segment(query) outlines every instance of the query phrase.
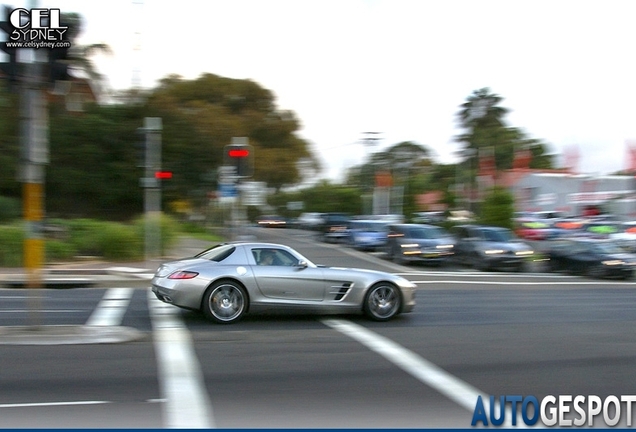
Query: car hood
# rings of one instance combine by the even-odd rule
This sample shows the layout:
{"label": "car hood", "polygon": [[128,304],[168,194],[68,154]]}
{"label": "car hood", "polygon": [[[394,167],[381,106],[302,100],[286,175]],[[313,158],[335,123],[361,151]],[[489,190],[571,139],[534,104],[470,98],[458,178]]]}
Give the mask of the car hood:
{"label": "car hood", "polygon": [[618,253],[616,254],[612,254],[604,255],[603,258],[605,260],[618,260],[623,261],[629,263],[636,263],[636,255],[627,253]]}
{"label": "car hood", "polygon": [[414,243],[430,245],[453,245],[457,242],[454,237],[441,237],[439,238],[428,239],[416,238],[406,238],[402,241],[408,243]]}

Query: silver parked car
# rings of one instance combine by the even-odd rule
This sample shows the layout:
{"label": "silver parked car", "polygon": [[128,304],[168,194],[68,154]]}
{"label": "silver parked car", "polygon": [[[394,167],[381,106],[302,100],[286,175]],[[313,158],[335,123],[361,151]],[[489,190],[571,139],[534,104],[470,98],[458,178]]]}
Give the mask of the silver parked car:
{"label": "silver parked car", "polygon": [[505,270],[524,271],[525,262],[534,252],[530,245],[517,238],[512,230],[502,227],[475,225],[462,225],[453,227],[452,231],[456,237],[455,252],[454,259],[460,264],[469,265],[478,270]]}
{"label": "silver parked car", "polygon": [[217,323],[234,323],[247,313],[269,310],[292,310],[325,314],[348,313],[363,313],[372,320],[386,321],[401,313],[411,312],[415,305],[415,284],[403,278],[389,273],[370,270],[317,266],[292,248],[281,244],[248,242],[231,242],[217,245],[198,254],[194,257],[166,263],[160,266],[152,280],[152,289],[159,300],[187,309],[202,311],[208,318]]}
{"label": "silver parked car", "polygon": [[397,224],[395,225],[390,225],[387,237],[386,249],[388,258],[399,264],[405,264],[413,262],[419,262],[435,264],[439,265],[447,261],[453,255],[455,239],[447,232],[438,226],[422,224]]}

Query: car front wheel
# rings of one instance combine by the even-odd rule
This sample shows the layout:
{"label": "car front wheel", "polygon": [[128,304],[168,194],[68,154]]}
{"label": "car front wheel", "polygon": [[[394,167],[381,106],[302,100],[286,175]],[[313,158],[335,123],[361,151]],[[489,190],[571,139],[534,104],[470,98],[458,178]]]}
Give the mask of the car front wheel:
{"label": "car front wheel", "polygon": [[377,321],[386,321],[394,317],[400,312],[402,301],[401,293],[397,287],[388,283],[380,283],[373,286],[368,292],[365,298],[364,305],[364,313],[371,319]]}
{"label": "car front wheel", "polygon": [[242,318],[247,308],[247,296],[244,289],[238,283],[231,281],[221,281],[211,286],[204,295],[202,308],[205,315],[210,319],[215,322],[223,324],[228,324],[236,322]]}

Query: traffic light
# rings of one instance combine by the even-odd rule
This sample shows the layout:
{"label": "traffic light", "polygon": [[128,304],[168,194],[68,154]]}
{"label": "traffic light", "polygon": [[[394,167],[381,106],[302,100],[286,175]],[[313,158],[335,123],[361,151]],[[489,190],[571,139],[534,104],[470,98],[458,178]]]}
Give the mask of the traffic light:
{"label": "traffic light", "polygon": [[164,180],[171,179],[173,175],[174,174],[170,171],[156,171],[155,174],[155,178],[159,180]]}
{"label": "traffic light", "polygon": [[247,144],[232,144],[225,146],[225,155],[224,160],[226,165],[235,167],[236,176],[239,178],[247,178],[252,176],[254,171],[253,154],[253,147]]}
{"label": "traffic light", "polygon": [[4,38],[5,40],[0,42],[0,48],[2,52],[6,53],[8,57],[7,61],[0,63],[0,70],[4,78],[8,80],[9,88],[14,89],[18,82],[18,73],[17,48],[7,46],[7,41],[11,41],[10,36],[15,29],[9,22],[9,16],[12,11],[12,7],[4,6],[2,12],[4,21],[0,22],[0,31],[5,34]]}

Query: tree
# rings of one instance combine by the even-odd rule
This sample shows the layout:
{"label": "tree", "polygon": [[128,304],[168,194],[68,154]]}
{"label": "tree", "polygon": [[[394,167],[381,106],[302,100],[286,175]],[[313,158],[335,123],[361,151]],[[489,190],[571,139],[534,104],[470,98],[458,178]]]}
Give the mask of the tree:
{"label": "tree", "polygon": [[514,214],[514,198],[511,192],[504,188],[500,187],[494,187],[491,191],[485,198],[482,204],[479,218],[479,222],[482,224],[494,226],[498,226],[513,229],[512,223]]}
{"label": "tree", "polygon": [[[250,80],[231,79],[211,74],[205,74],[194,80],[188,81],[174,75],[166,77],[148,100],[147,110],[157,116],[170,119],[174,122],[190,125],[185,129],[171,131],[181,143],[174,146],[189,155],[196,155],[197,161],[188,157],[191,172],[200,172],[204,170],[201,164],[205,164],[208,170],[222,165],[223,148],[235,137],[247,137],[254,150],[255,171],[253,180],[266,182],[268,186],[279,189],[287,185],[297,184],[306,176],[314,176],[321,168],[308,143],[295,134],[301,126],[293,112],[276,109],[273,93]],[[187,136],[194,134],[204,140],[197,140],[196,147],[192,147]],[[174,163],[184,163],[182,154],[176,152],[172,154]]]}
{"label": "tree", "polygon": [[105,77],[99,73],[92,60],[93,55],[101,53],[106,54],[112,54],[110,46],[104,43],[97,43],[85,45],[81,45],[76,42],[83,29],[83,19],[78,13],[62,13],[61,20],[68,28],[67,38],[72,43],[67,60],[71,69],[78,78],[86,78],[90,83],[94,91],[98,96],[104,91]]}
{"label": "tree", "polygon": [[456,137],[456,141],[464,145],[463,151],[470,149],[470,165],[475,168],[479,165],[473,161],[490,148],[494,154],[496,170],[512,169],[515,153],[524,150],[529,150],[533,154],[528,167],[548,169],[552,167],[552,158],[547,152],[548,145],[539,140],[530,138],[520,129],[507,126],[505,116],[509,113],[508,109],[500,106],[503,98],[493,93],[487,87],[473,92],[461,106],[457,114],[458,123],[465,132]]}

